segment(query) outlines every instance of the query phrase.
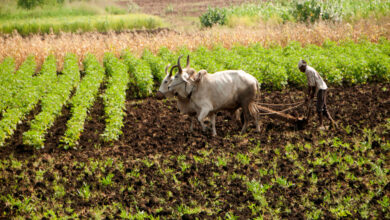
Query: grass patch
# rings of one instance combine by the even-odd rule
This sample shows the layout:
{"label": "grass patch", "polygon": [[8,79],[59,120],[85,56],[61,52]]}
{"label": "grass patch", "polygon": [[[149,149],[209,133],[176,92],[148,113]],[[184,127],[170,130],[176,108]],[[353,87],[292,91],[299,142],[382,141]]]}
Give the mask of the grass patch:
{"label": "grass patch", "polygon": [[21,8],[17,6],[17,1],[3,0],[0,4],[0,20],[5,20],[24,19],[33,18],[56,17],[81,16],[91,15],[106,14],[125,14],[129,12],[133,12],[120,7],[116,5],[114,1],[104,1],[100,0],[88,1],[66,1],[62,4],[58,4],[54,2],[50,4],[44,4],[37,7],[31,9],[27,9]]}
{"label": "grass patch", "polygon": [[164,26],[164,22],[159,17],[142,14],[130,14],[126,15],[102,15],[84,16],[62,17],[51,17],[27,19],[11,20],[4,22],[0,25],[0,33],[11,34],[15,29],[20,35],[25,36],[32,34],[38,34],[66,32],[79,32],[96,31],[100,32],[115,31],[121,31],[131,29],[139,29],[143,28],[150,29],[156,28]]}

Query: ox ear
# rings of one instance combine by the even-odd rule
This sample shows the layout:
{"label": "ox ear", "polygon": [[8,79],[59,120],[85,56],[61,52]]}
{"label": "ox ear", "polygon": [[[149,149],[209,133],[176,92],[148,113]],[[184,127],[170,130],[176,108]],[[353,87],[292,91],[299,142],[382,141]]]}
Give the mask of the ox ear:
{"label": "ox ear", "polygon": [[205,70],[201,70],[196,74],[194,82],[195,81],[197,83],[199,83],[203,77],[207,74],[207,71]]}
{"label": "ox ear", "polygon": [[190,66],[190,55],[188,55],[187,58],[186,68],[188,69]]}

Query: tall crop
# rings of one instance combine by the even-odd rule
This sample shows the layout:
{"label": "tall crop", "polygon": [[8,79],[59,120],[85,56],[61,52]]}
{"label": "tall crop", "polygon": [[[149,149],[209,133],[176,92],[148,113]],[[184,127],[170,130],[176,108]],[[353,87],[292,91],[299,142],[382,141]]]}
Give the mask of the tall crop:
{"label": "tall crop", "polygon": [[[29,86],[29,82],[32,80],[32,76],[35,72],[36,66],[34,59],[34,57],[30,56],[25,61],[20,67],[18,71],[14,74],[4,74],[13,68],[13,67],[8,68],[4,68],[2,71],[4,72],[1,85],[2,87],[0,93],[1,95],[0,110],[3,111],[8,107],[11,108],[16,105],[15,101],[18,100],[14,97],[27,86]],[[11,61],[5,61],[4,65],[9,62]]]}
{"label": "tall crop", "polygon": [[[321,46],[310,44],[304,47],[298,42],[290,42],[285,48],[277,45],[266,48],[259,44],[255,44],[250,46],[235,46],[230,50],[224,48],[220,46],[215,47],[211,50],[201,47],[192,52],[185,48],[181,48],[176,54],[175,59],[180,55],[191,54],[191,66],[197,70],[204,69],[211,73],[228,69],[241,69],[256,77],[265,87],[272,89],[282,89],[288,85],[299,87],[305,86],[306,80],[305,75],[298,70],[297,65],[300,59],[304,59],[308,61],[309,65],[313,66],[330,85],[353,84],[361,84],[370,81],[390,81],[390,47],[388,41],[383,39],[378,44],[360,40],[359,44],[352,41],[347,41],[336,43],[331,41],[327,41]],[[159,53],[162,58],[168,57],[166,62],[173,59],[171,54],[166,49],[162,49]]]}
{"label": "tall crop", "polygon": [[66,103],[69,98],[72,89],[76,86],[80,79],[80,74],[76,56],[72,54],[68,54],[65,58],[63,73],[57,78],[48,92],[47,95],[42,98],[41,103],[41,111],[35,118],[31,123],[30,130],[23,134],[23,143],[27,145],[31,145],[37,147],[44,147],[45,135],[47,131],[53,124],[55,120],[60,113],[62,108]]}
{"label": "tall crop", "polygon": [[122,56],[124,63],[128,66],[130,75],[130,82],[132,85],[138,87],[136,88],[137,92],[136,93],[137,97],[144,97],[148,96],[152,94],[153,86],[153,76],[151,72],[152,72],[148,63],[144,60],[137,59],[134,55],[127,51],[122,54]]}
{"label": "tall crop", "polygon": [[165,75],[164,68],[165,70],[165,65],[166,65],[164,61],[161,57],[153,55],[150,50],[145,50],[143,53],[141,58],[146,61],[149,65],[155,80],[159,82],[160,82],[164,79]]}
{"label": "tall crop", "polygon": [[[37,104],[55,78],[56,76],[56,71],[55,60],[54,56],[48,56],[42,67],[41,72],[38,77],[33,77],[28,74],[26,76],[27,78],[23,81],[23,85],[19,91],[15,94],[12,107],[10,107],[6,110],[0,123],[0,146],[4,144],[5,140],[14,133],[17,125],[19,123],[24,119],[25,115],[29,113]],[[25,69],[26,72],[34,72],[35,67],[35,63],[32,57],[29,64]]]}
{"label": "tall crop", "polygon": [[105,132],[101,135],[106,142],[110,141],[117,140],[122,133],[121,129],[123,126],[123,118],[125,115],[124,108],[125,110],[126,92],[130,78],[128,72],[128,67],[117,59],[113,54],[110,53],[105,55],[104,60],[104,66],[109,77],[108,81],[107,88],[103,97],[104,103],[105,119],[106,123]]}
{"label": "tall crop", "polygon": [[79,85],[75,94],[70,102],[72,106],[71,111],[72,116],[67,123],[67,129],[61,141],[64,145],[64,148],[67,149],[70,147],[74,148],[77,144],[84,127],[85,120],[87,116],[89,110],[93,104],[96,98],[100,86],[103,81],[104,77],[104,70],[95,57],[89,53],[84,60],[84,65],[86,74],[83,78]]}
{"label": "tall crop", "polygon": [[14,86],[13,77],[14,79],[15,64],[13,59],[8,57],[0,64],[0,80],[1,78],[0,85],[0,114],[6,108],[8,103],[9,103],[9,99],[11,99],[12,89],[10,89]]}

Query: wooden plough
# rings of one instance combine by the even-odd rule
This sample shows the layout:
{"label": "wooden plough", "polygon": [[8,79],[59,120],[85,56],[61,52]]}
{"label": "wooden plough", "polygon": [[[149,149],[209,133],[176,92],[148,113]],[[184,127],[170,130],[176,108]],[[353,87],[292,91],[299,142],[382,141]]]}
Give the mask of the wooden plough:
{"label": "wooden plough", "polygon": [[[300,129],[307,125],[307,118],[303,117],[295,117],[289,114],[285,113],[286,112],[293,109],[297,108],[306,103],[304,102],[296,102],[298,103],[284,104],[278,104],[262,103],[258,103],[257,106],[260,111],[265,112],[263,113],[258,113],[261,115],[269,115],[269,116],[278,118],[289,122],[294,124]],[[264,106],[291,106],[287,108],[279,111],[275,110]]]}

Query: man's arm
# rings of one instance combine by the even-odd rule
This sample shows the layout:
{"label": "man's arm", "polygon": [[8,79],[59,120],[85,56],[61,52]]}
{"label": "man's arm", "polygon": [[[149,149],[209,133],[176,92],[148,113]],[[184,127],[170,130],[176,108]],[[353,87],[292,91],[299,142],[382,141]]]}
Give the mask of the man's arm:
{"label": "man's arm", "polygon": [[316,87],[314,86],[308,86],[306,101],[312,100],[314,97],[316,91]]}

